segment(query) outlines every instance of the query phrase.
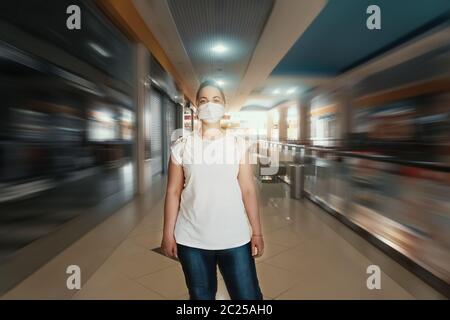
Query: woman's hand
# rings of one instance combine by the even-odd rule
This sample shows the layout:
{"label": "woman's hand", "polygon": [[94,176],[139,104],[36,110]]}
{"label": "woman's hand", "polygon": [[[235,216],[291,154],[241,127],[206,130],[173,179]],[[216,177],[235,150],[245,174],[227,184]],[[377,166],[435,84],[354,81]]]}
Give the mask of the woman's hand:
{"label": "woman's hand", "polygon": [[177,245],[174,236],[164,236],[162,240],[161,247],[162,251],[164,254],[165,255],[172,258],[178,258],[177,253]]}
{"label": "woman's hand", "polygon": [[264,251],[264,243],[262,235],[253,235],[251,239],[252,256],[253,256],[256,258],[260,257],[263,255]]}

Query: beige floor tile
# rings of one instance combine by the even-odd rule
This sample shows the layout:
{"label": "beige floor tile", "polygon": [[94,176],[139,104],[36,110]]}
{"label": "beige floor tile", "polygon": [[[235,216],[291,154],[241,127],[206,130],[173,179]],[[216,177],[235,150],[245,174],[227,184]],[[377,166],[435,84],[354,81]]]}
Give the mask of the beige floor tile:
{"label": "beige floor tile", "polygon": [[186,284],[184,275],[181,266],[174,266],[145,276],[140,278],[136,279],[137,282],[148,288],[169,299],[174,299],[180,296],[188,294],[188,290]]}
{"label": "beige floor tile", "polygon": [[[216,300],[229,300],[228,297],[228,293],[226,292],[222,292],[217,295],[216,296]],[[181,296],[176,298],[175,300],[190,300],[189,294],[185,294]],[[263,300],[273,300],[273,299],[266,296],[263,296]]]}
{"label": "beige floor tile", "polygon": [[162,228],[160,228],[156,226],[143,224],[140,224],[128,234],[127,238],[129,238],[142,235],[149,234],[162,231]]}
{"label": "beige floor tile", "polygon": [[279,212],[276,211],[279,211],[275,208],[269,207],[261,207],[260,210],[260,214],[261,220],[265,219],[266,218],[277,216],[279,215]]}
{"label": "beige floor tile", "polygon": [[356,270],[345,270],[344,274],[340,268],[335,269],[335,267],[326,267],[315,264],[309,264],[308,267],[296,272],[296,276],[298,281],[294,287],[284,292],[275,299],[359,299],[362,286],[365,286],[365,278]]}
{"label": "beige floor tile", "polygon": [[148,251],[128,256],[118,255],[113,254],[107,261],[106,263],[111,264],[117,272],[122,274],[131,279],[135,279],[154,272],[159,271],[177,264],[178,263],[166,257],[156,253],[149,250]]}
{"label": "beige floor tile", "polygon": [[287,226],[292,223],[291,220],[287,220],[286,217],[283,217],[279,215],[275,215],[271,216],[265,216],[261,218],[261,222],[263,233],[264,234],[281,228]]}
{"label": "beige floor tile", "polygon": [[223,277],[218,267],[217,268],[217,276],[218,280],[223,280]]}
{"label": "beige floor tile", "polygon": [[99,268],[95,275],[90,278],[87,283],[83,285],[81,290],[75,295],[74,299],[78,299],[89,300],[93,299],[106,300],[117,300],[115,299],[124,300],[159,300],[164,298],[155,292],[147,289],[133,280],[128,279],[108,266]]}
{"label": "beige floor tile", "polygon": [[[216,300],[230,300],[230,298],[225,284],[223,280],[219,280],[218,278],[216,297]],[[184,294],[176,298],[176,300],[189,300],[189,294],[187,293],[188,294]]]}
{"label": "beige floor tile", "polygon": [[274,257],[266,260],[266,263],[272,265],[295,272],[299,284],[295,287],[276,298],[285,299],[359,299],[388,297],[404,299],[412,298],[406,291],[384,274],[382,276],[382,281],[385,287],[380,290],[375,291],[366,289],[366,281],[368,276],[366,272],[368,266],[372,264],[369,260],[348,244],[345,247],[345,242],[339,243],[322,243],[315,241],[310,241],[291,249],[290,249]]}
{"label": "beige floor tile", "polygon": [[136,254],[147,252],[149,249],[142,246],[136,244],[131,240],[127,239],[119,245],[110,257],[122,256],[126,257],[135,255]]}
{"label": "beige floor tile", "polygon": [[313,300],[320,299],[318,300],[341,299],[348,299],[357,298],[354,296],[345,296],[344,293],[346,292],[341,292],[340,288],[333,287],[333,285],[328,283],[324,281],[317,281],[313,278],[311,278],[300,281],[301,283],[291,288],[284,292],[280,295],[275,298],[277,300]]}
{"label": "beige floor tile", "polygon": [[338,300],[386,299],[412,299],[413,297],[396,283],[382,275],[382,284],[380,290],[369,290],[366,285],[366,276],[351,274],[342,275],[338,274],[334,275],[327,274],[322,276],[312,275],[304,275],[294,287],[284,292],[275,299],[282,300],[309,300],[311,299]]}
{"label": "beige floor tile", "polygon": [[225,282],[223,280],[219,280],[218,283],[218,287],[216,295],[216,300],[230,300],[230,297],[226,288]]}
{"label": "beige floor tile", "polygon": [[134,244],[139,245],[145,248],[152,249],[161,246],[162,236],[163,235],[162,231],[151,231],[153,232],[143,233],[126,239],[132,241]]}
{"label": "beige floor tile", "polygon": [[153,212],[152,215],[151,215],[144,218],[140,225],[142,225],[144,227],[162,230],[163,228],[163,214],[164,214],[163,210],[159,210],[161,211]]}
{"label": "beige floor tile", "polygon": [[[406,300],[411,300],[416,298],[403,288],[384,273],[382,273],[381,278],[381,289],[377,290],[369,290],[366,286],[362,285],[359,291],[360,299],[365,299],[388,300],[399,300],[397,299]],[[367,279],[363,279],[366,281]]]}
{"label": "beige floor tile", "polygon": [[274,298],[283,292],[294,286],[297,281],[295,274],[289,271],[269,265],[263,262],[257,264],[257,272],[261,290],[264,296],[271,298]]}
{"label": "beige floor tile", "polygon": [[183,294],[183,295],[176,298],[174,299],[177,300],[190,300],[190,298],[189,294]]}
{"label": "beige floor tile", "polygon": [[285,227],[275,231],[266,233],[264,236],[265,240],[269,242],[287,247],[293,247],[297,245],[302,241],[304,241],[304,236],[296,232],[290,230]]}
{"label": "beige floor tile", "polygon": [[[266,248],[263,257],[256,259],[258,277],[265,300],[276,299],[413,299],[412,295],[382,271],[382,290],[368,290],[366,284],[367,276],[366,269],[372,263],[370,257],[353,246],[349,237],[342,237],[341,224],[335,224],[333,219],[324,218],[322,210],[307,200],[301,201],[290,199],[285,184],[258,184],[258,191],[261,197],[260,210]],[[104,264],[86,283],[81,291],[76,295],[76,299],[167,299],[188,300],[189,296],[181,266],[176,262],[150,250],[160,245],[162,234],[164,203],[163,199],[153,206],[151,212],[144,217],[139,225],[129,233],[127,239],[120,244]],[[230,300],[221,272],[217,270],[218,284],[216,300]]]}
{"label": "beige floor tile", "polygon": [[263,255],[260,257],[255,259],[256,263],[264,261],[281,253],[289,249],[290,248],[281,245],[266,241],[265,240],[264,246],[265,244]]}
{"label": "beige floor tile", "polygon": [[344,275],[348,273],[358,273],[365,276],[366,268],[372,263],[349,246],[345,248],[341,248],[339,244],[314,241],[311,240],[294,247],[264,261],[268,264],[294,272],[298,275],[305,274],[315,274],[319,276],[328,275]]}

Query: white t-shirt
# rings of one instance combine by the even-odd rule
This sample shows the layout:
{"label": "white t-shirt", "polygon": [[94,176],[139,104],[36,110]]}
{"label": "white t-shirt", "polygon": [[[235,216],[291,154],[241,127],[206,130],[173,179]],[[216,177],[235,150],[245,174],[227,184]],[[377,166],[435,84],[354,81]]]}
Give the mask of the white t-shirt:
{"label": "white t-shirt", "polygon": [[174,163],[182,165],[185,179],[185,184],[181,196],[180,206],[174,233],[177,243],[196,248],[214,250],[226,249],[241,246],[251,241],[251,227],[245,210],[240,187],[237,178],[241,161],[245,161],[245,140],[233,134],[227,134],[216,140],[202,139],[199,133],[191,133],[171,143],[171,158]]}

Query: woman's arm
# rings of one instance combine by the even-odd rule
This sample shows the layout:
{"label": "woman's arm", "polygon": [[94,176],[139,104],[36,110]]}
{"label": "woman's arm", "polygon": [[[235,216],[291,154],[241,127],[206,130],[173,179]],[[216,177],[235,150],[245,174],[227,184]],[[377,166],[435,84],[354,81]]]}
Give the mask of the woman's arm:
{"label": "woman's arm", "polygon": [[242,194],[244,204],[250,224],[252,228],[252,252],[254,256],[259,257],[263,254],[264,248],[264,244],[262,235],[262,231],[259,212],[258,202],[256,190],[253,178],[253,170],[250,163],[249,158],[249,154],[247,150],[245,153],[245,158],[241,163],[239,169],[238,179]]}
{"label": "woman's arm", "polygon": [[184,184],[184,176],[182,166],[174,163],[171,158],[169,162],[168,177],[164,208],[164,220],[163,237],[161,247],[164,253],[168,256],[173,257],[177,257],[177,251],[176,242],[174,236],[174,230],[179,208],[181,195]]}

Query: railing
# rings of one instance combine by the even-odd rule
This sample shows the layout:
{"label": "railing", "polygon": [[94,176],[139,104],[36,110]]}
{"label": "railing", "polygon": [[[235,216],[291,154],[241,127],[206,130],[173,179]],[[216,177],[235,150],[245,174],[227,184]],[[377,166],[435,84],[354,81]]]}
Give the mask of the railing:
{"label": "railing", "polygon": [[310,199],[366,233],[415,264],[415,272],[418,268],[425,271],[419,275],[449,296],[450,270],[450,169],[449,164],[411,161],[404,161],[395,158],[344,151],[334,149],[258,140],[258,152],[273,159],[278,158],[279,171],[275,174],[289,183],[286,167],[294,163],[304,164],[304,194]]}

